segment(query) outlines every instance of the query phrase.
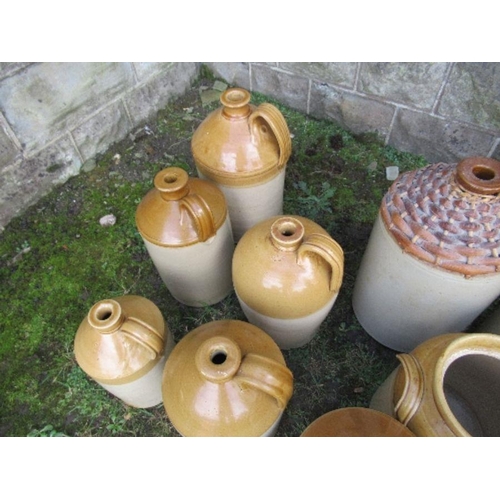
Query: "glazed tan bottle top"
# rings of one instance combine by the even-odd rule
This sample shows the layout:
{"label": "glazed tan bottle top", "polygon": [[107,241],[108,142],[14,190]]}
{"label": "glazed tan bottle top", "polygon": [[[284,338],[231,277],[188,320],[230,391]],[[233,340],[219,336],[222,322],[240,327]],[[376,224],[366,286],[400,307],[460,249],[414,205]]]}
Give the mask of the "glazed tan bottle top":
{"label": "glazed tan bottle top", "polygon": [[287,367],[281,351],[271,338],[258,327],[239,320],[220,320],[207,323],[188,333],[176,346],[169,356],[164,371],[162,388],[164,405],[169,418],[178,431],[185,436],[261,436],[278,420],[293,392],[293,375]]}
{"label": "glazed tan bottle top", "polygon": [[155,304],[141,296],[126,295],[112,299],[105,299],[94,304],[80,325],[75,336],[74,349],[76,359],[80,367],[93,379],[106,384],[122,384],[132,382],[147,373],[163,354],[167,327],[160,311]]}
{"label": "glazed tan bottle top", "polygon": [[381,203],[381,215],[386,227],[404,251],[423,261],[447,270],[469,276],[500,272],[500,162],[490,158],[472,157],[461,161],[458,165],[439,163],[431,165],[415,171],[403,173],[393,184]]}
{"label": "glazed tan bottle top", "polygon": [[321,226],[306,218],[294,215],[273,217],[256,225],[246,232],[236,247],[233,259],[233,282],[238,295],[248,306],[264,315],[276,318],[299,318],[313,313],[328,303],[339,291],[343,277],[343,266],[344,258],[342,248]]}
{"label": "glazed tan bottle top", "polygon": [[194,159],[200,172],[212,180],[223,185],[243,187],[263,183],[277,175],[286,165],[291,153],[291,141],[289,129],[281,112],[272,104],[264,103],[257,107],[250,104],[250,94],[247,90],[239,88],[229,88],[221,96],[222,106],[208,115],[193,134],[191,146]]}
{"label": "glazed tan bottle top", "polygon": [[154,189],[150,190],[137,207],[136,216],[136,225],[143,238],[150,242],[160,246],[177,247],[185,246],[204,241],[215,235],[226,219],[227,215],[227,207],[224,195],[217,186],[210,182],[196,178],[190,178],[184,170],[178,167],[169,167],[159,172],[154,179]]}

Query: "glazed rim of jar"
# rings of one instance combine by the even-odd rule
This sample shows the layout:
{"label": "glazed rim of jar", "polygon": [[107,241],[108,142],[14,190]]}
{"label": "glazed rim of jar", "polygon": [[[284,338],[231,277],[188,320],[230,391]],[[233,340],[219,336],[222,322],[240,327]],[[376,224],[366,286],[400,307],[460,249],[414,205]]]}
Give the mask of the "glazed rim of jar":
{"label": "glazed rim of jar", "polygon": [[[444,390],[444,383],[445,373],[452,363],[462,357],[475,354],[485,355],[500,360],[500,335],[485,333],[478,333],[476,334],[463,334],[451,342],[437,360],[435,367],[433,386],[434,401],[439,412],[450,429],[458,436],[471,436],[460,423],[448,404]],[[491,345],[493,344],[497,351],[496,353],[491,353]]]}

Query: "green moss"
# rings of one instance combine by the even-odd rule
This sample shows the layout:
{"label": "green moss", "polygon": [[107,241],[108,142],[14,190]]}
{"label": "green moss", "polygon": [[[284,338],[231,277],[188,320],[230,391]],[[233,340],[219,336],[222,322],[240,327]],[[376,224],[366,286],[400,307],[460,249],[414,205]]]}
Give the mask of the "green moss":
{"label": "green moss", "polygon": [[[190,137],[210,109],[201,107],[198,88],[214,81],[213,75],[203,66],[199,78],[190,92],[168,105],[148,125],[152,133],[139,134],[111,147],[107,153],[97,158],[97,167],[71,179],[11,222],[0,236],[0,396],[0,435],[48,435],[52,433],[74,436],[176,436],[161,404],[149,410],[132,409],[112,396],[86,375],[78,366],[73,355],[73,342],[76,331],[92,305],[102,299],[131,293],[147,297],[160,308],[174,337],[177,341],[194,328],[209,321],[225,318],[245,319],[234,293],[218,304],[200,309],[190,308],[177,303],[169,293],[154,268],[135,225],[135,213],[138,203],[153,186],[154,174],[169,165],[180,166],[194,176],[196,172],[190,149]],[[252,103],[272,102],[282,111],[292,134],[292,155],[288,163],[285,187],[285,212],[311,218],[327,229],[342,246],[345,254],[344,282],[335,306],[313,341],[304,347],[283,353],[295,379],[294,395],[280,425],[280,435],[298,435],[316,416],[343,405],[368,405],[371,394],[396,365],[394,353],[380,346],[363,331],[353,314],[350,300],[357,269],[383,195],[390,185],[385,176],[385,167],[396,163],[402,171],[426,165],[423,159],[385,146],[372,136],[355,137],[332,122],[310,118],[262,95],[252,94]],[[116,225],[102,228],[98,219],[107,214],[115,214]]]}

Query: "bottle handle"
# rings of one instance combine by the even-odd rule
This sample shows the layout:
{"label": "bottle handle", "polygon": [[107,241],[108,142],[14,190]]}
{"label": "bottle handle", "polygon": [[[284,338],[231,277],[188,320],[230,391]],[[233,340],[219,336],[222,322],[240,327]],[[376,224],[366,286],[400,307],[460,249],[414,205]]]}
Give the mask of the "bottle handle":
{"label": "bottle handle", "polygon": [[330,291],[338,293],[343,279],[344,257],[343,251],[339,244],[329,236],[318,233],[313,233],[304,240],[297,251],[297,261],[300,266],[307,252],[312,252],[318,255],[328,263],[331,268]]}
{"label": "bottle handle", "polygon": [[149,325],[146,325],[139,320],[134,318],[127,318],[120,327],[120,331],[130,340],[139,344],[145,348],[150,355],[151,360],[158,358],[163,353],[164,347],[164,340],[161,334]]}
{"label": "bottle handle", "polygon": [[277,141],[279,150],[278,163],[278,169],[282,169],[286,164],[291,154],[291,136],[286,122],[281,112],[273,105],[269,103],[263,103],[256,108],[254,112],[250,115],[249,120],[250,129],[255,133],[261,134],[267,134],[267,130],[265,126],[258,126],[258,118],[262,119],[268,125]]}
{"label": "bottle handle", "polygon": [[406,425],[416,413],[419,407],[423,397],[424,387],[424,374],[421,366],[417,358],[411,354],[402,353],[396,355],[397,359],[401,362],[396,378],[396,388],[403,377],[402,389],[398,401],[395,403],[394,412],[400,422]]}
{"label": "bottle handle", "polygon": [[235,376],[234,380],[241,385],[247,386],[267,394],[276,400],[280,409],[284,409],[288,403],[292,395],[293,389],[293,376],[290,370],[284,365],[270,358],[260,355],[252,353],[247,353],[243,358],[239,369]]}
{"label": "bottle handle", "polygon": [[213,214],[210,208],[204,199],[199,194],[188,194],[181,199],[180,202],[181,207],[187,211],[195,223],[197,233],[201,242],[204,242],[216,234],[216,226]]}

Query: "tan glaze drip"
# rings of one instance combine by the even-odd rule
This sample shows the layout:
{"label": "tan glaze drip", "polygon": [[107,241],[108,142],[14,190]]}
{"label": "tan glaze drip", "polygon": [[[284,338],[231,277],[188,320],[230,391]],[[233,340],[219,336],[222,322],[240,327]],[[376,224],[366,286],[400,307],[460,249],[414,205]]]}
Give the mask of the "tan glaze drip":
{"label": "tan glaze drip", "polygon": [[394,182],[383,200],[380,211],[386,228],[402,249],[422,261],[454,273],[459,273],[467,277],[495,273],[500,270],[500,224],[499,220],[500,208],[500,162],[489,158],[475,157],[463,160],[458,166],[438,163],[413,172],[404,173]]}
{"label": "tan glaze drip", "polygon": [[310,424],[302,433],[300,437],[416,437],[411,431],[397,420],[381,412],[371,409],[365,408],[353,407],[351,408],[343,408],[329,412],[323,415]]}
{"label": "tan glaze drip", "polygon": [[392,396],[395,416],[418,436],[500,436],[500,336],[491,334],[477,334],[451,333],[437,336],[422,343],[409,354],[398,355],[401,364],[396,373]]}
{"label": "tan glaze drip", "polygon": [[194,159],[200,176],[222,185],[232,187],[248,187],[268,182],[279,174],[286,165],[291,153],[291,139],[287,124],[281,112],[273,105],[266,103],[256,107],[249,103],[251,94],[246,90],[239,88],[229,88],[221,96],[222,107],[209,114],[193,135],[191,146]]}
{"label": "tan glaze drip", "polygon": [[189,178],[188,174],[182,169],[177,167],[169,167],[159,172],[155,177],[154,182],[155,188],[146,195],[138,206],[136,213],[136,223],[139,231],[144,239],[156,245],[168,247],[182,247],[205,241],[211,238],[223,224],[227,216],[227,207],[223,193],[214,185],[207,181],[195,178]]}
{"label": "tan glaze drip", "polygon": [[276,429],[277,423],[293,392],[293,375],[286,366],[283,356],[278,347],[264,331],[248,323],[236,320],[221,320],[207,323],[188,333],[173,350],[165,367],[163,378],[163,399],[166,412],[175,428],[184,436],[260,436]]}

